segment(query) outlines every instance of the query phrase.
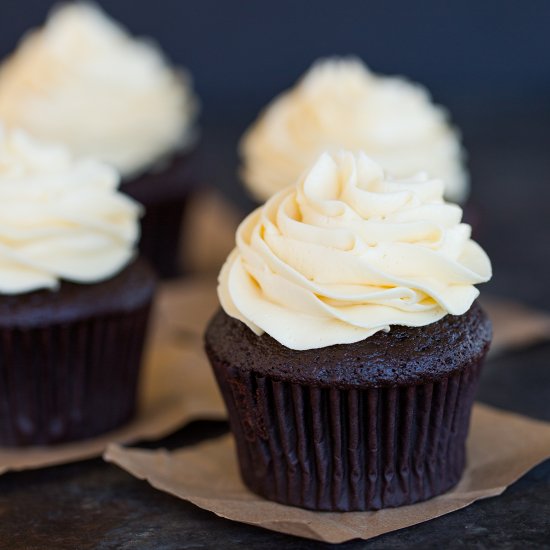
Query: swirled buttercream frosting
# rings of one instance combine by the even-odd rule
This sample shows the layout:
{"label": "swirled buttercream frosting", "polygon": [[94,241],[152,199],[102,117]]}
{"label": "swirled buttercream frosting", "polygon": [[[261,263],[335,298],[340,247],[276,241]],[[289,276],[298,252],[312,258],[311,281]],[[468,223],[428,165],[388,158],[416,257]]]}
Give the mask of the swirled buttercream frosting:
{"label": "swirled buttercream frosting", "polygon": [[7,131],[0,126],[0,294],[17,294],[45,288],[56,289],[62,279],[78,283],[96,283],[114,276],[125,267],[135,255],[135,246],[139,236],[138,218],[140,211],[139,204],[118,191],[119,176],[115,169],[98,161],[74,159],[66,148],[37,142],[21,131]]}
{"label": "swirled buttercream frosting", "polygon": [[184,71],[171,68],[159,48],[149,41],[135,39],[91,3],[70,3],[54,9],[45,26],[25,36],[16,50],[0,67],[0,119],[10,127],[23,129],[39,139],[65,143],[74,154],[94,157],[114,165],[126,178],[148,169],[168,155],[189,145],[193,137],[193,124],[198,104],[192,93],[190,77]]}
{"label": "swirled buttercream frosting", "polygon": [[443,200],[443,182],[420,174],[412,178],[399,180],[386,176],[382,168],[363,153],[340,152],[336,154],[322,154],[314,165],[293,185],[278,192],[263,206],[251,213],[238,227],[235,247],[220,272],[218,290],[221,305],[227,314],[240,320],[258,335],[265,332],[289,349],[302,350],[355,342],[364,339],[381,330],[388,331],[392,325],[421,326],[436,322],[447,314],[460,315],[468,310],[479,293],[474,285],[491,278],[491,264],[485,252],[470,238],[471,226],[461,223],[462,209]]}
{"label": "swirled buttercream frosting", "polygon": [[445,111],[433,103],[426,89],[401,78],[375,75],[358,59],[336,58],[317,61],[295,87],[281,94],[272,101],[244,135],[240,147],[242,163],[241,174],[252,195],[262,202],[297,178],[317,157],[321,152],[342,150],[364,151],[394,177],[407,177],[421,170],[445,182],[445,196],[450,200],[461,202],[466,198],[468,187],[467,175],[464,169],[462,149],[457,132],[450,126]]}

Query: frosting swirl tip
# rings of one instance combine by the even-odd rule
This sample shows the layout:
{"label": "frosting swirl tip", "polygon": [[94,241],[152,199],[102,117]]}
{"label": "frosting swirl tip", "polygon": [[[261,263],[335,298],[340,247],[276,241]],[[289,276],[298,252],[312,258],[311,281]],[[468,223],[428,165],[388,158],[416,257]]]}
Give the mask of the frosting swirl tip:
{"label": "frosting swirl tip", "polygon": [[251,194],[259,200],[265,200],[292,181],[325,150],[363,150],[395,177],[402,178],[423,169],[428,171],[432,177],[441,177],[445,183],[445,196],[456,201],[464,201],[468,191],[468,179],[458,132],[449,123],[446,111],[434,103],[425,88],[402,78],[382,76],[374,73],[358,58],[335,58],[317,60],[295,86],[276,97],[263,111],[245,133],[240,143],[241,175]]}
{"label": "frosting swirl tip", "polygon": [[241,320],[257,334],[265,332],[290,349],[307,349],[354,342],[395,325],[420,326],[435,322],[447,314],[460,315],[468,310],[479,293],[474,285],[489,280],[491,276],[491,264],[484,251],[470,238],[471,227],[461,222],[462,208],[444,201],[442,181],[429,178],[425,173],[399,180],[387,175],[379,164],[362,152],[341,151],[337,153],[323,153],[297,183],[280,191],[244,220],[237,231],[236,247],[220,272],[218,292],[222,306],[229,315]]}
{"label": "frosting swirl tip", "polygon": [[21,130],[7,130],[0,124],[0,293],[17,294],[43,288],[57,288],[62,279],[83,284],[99,282],[113,276],[125,267],[135,256],[139,232],[138,219],[142,210],[138,203],[118,191],[120,176],[114,168],[97,160],[74,158],[64,146],[41,143]]}
{"label": "frosting swirl tip", "polygon": [[195,121],[199,108],[199,102],[193,91],[191,77],[185,69],[172,67],[158,45],[152,40],[133,37],[126,29],[107,16],[98,5],[88,2],[70,2],[53,8],[44,26],[26,34],[14,52],[3,61],[0,67],[0,118],[11,128],[22,128],[37,138],[62,142],[76,155],[92,156],[114,165],[124,177],[131,177],[149,169],[165,157],[191,146],[196,138]]}

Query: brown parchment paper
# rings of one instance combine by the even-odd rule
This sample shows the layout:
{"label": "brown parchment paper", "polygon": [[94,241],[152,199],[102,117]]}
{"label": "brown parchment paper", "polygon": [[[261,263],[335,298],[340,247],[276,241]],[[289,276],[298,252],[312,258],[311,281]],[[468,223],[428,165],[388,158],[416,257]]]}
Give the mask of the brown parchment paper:
{"label": "brown parchment paper", "polygon": [[314,512],[270,502],[249,492],[241,482],[238,472],[233,439],[228,436],[173,452],[126,449],[118,445],[110,445],[104,456],[106,460],[119,466],[138,478],[147,480],[152,486],[228,519],[261,527],[279,532],[331,543],[339,543],[358,538],[367,539],[432,519],[467,506],[475,501],[501,494],[508,486],[529,470],[550,456],[550,424],[476,404],[474,408],[471,430],[468,442],[468,464],[462,480],[453,490],[431,500],[409,506],[372,512],[331,513],[325,512]]}
{"label": "brown parchment paper", "polygon": [[493,323],[494,335],[490,353],[494,355],[517,349],[521,349],[539,343],[550,340],[550,314],[534,309],[512,300],[489,295],[481,298],[482,307],[486,310]]}
{"label": "brown parchment paper", "polygon": [[165,437],[193,420],[216,420],[225,418],[225,410],[202,349],[202,332],[207,321],[218,306],[213,284],[199,281],[167,283],[160,290],[155,305],[150,336],[147,348],[137,416],[131,423],[114,432],[93,439],[75,443],[46,447],[15,449],[0,448],[0,474],[12,470],[22,470],[56,465],[100,456],[110,442],[128,443]]}

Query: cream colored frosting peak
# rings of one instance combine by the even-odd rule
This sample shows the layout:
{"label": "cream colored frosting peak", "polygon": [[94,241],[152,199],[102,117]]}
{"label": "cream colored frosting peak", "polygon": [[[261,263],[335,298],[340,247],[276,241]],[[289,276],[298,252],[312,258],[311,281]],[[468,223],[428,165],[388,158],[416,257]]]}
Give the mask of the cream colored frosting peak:
{"label": "cream colored frosting peak", "polygon": [[283,93],[272,101],[244,136],[241,144],[242,176],[250,191],[261,202],[298,178],[321,152],[342,150],[364,151],[383,166],[386,171],[396,177],[407,177],[423,170],[445,182],[445,197],[460,202],[466,198],[468,185],[459,138],[448,122],[445,111],[432,103],[429,95],[424,88],[399,78],[374,75],[359,59],[335,59],[317,61],[295,87]]}
{"label": "cream colored frosting peak", "polygon": [[126,266],[135,255],[135,246],[139,236],[138,218],[141,206],[117,190],[119,177],[116,171],[108,165],[93,160],[75,160],[64,147],[40,144],[21,131],[6,132],[0,125],[0,294],[17,294],[45,288],[57,288],[61,279],[81,283],[95,283],[113,276]]}
{"label": "cream colored frosting peak", "polygon": [[397,181],[386,177],[381,167],[362,153],[341,152],[333,155],[324,153],[297,184],[280,191],[243,221],[237,232],[236,246],[220,272],[218,291],[222,306],[227,314],[242,321],[257,334],[265,332],[288,348],[299,350],[356,342],[392,325],[423,326],[437,321],[447,314],[459,315],[465,313],[479,294],[474,285],[491,279],[491,264],[485,253],[470,237],[471,227],[461,222],[462,212],[460,206],[443,202],[443,183],[421,174],[410,179]]}
{"label": "cream colored frosting peak", "polygon": [[23,129],[40,139],[65,143],[74,154],[95,157],[113,165],[125,176],[131,176],[150,167],[164,156],[189,145],[193,137],[193,124],[197,108],[187,73],[170,68],[160,50],[154,43],[133,38],[92,3],[70,3],[54,9],[45,26],[25,36],[15,53],[6,60],[0,69],[0,119],[10,127]]}

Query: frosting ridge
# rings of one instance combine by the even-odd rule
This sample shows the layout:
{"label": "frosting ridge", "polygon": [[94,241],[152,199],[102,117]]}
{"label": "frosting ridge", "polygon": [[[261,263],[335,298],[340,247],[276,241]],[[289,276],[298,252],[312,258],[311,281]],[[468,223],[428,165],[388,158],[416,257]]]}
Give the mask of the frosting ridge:
{"label": "frosting ridge", "polygon": [[365,152],[394,177],[407,177],[422,170],[445,182],[445,196],[452,200],[462,202],[468,193],[468,178],[463,166],[463,153],[457,133],[448,123],[446,111],[432,103],[426,89],[401,78],[380,76],[373,73],[357,58],[334,58],[317,61],[295,86],[276,97],[264,110],[243,136],[240,146],[243,179],[253,196],[262,202],[297,178],[325,150],[336,152],[342,149]]}
{"label": "frosting ridge", "polygon": [[188,147],[194,138],[193,124],[197,109],[197,101],[191,90],[191,79],[185,71],[171,69],[159,47],[150,41],[136,39],[91,3],[70,3],[54,9],[43,28],[32,31],[23,38],[17,49],[0,67],[0,119],[11,128],[22,128],[39,139],[65,143],[74,154],[95,157],[115,166],[124,177],[138,174],[174,151]]}
{"label": "frosting ridge", "polygon": [[7,131],[0,125],[0,294],[17,294],[45,288],[55,289],[62,279],[79,283],[95,283],[113,276],[124,268],[135,256],[135,246],[139,237],[138,217],[141,211],[140,205],[117,190],[120,175],[113,168],[96,160],[75,160],[65,147],[39,143],[21,131]]}
{"label": "frosting ridge", "polygon": [[447,314],[460,315],[466,312],[479,294],[474,285],[489,280],[491,273],[490,261],[479,245],[470,239],[471,227],[461,222],[461,207],[443,201],[443,183],[421,174],[401,181],[386,177],[381,167],[363,153],[340,152],[336,154],[324,153],[296,185],[283,189],[245,219],[238,228],[235,248],[222,268],[219,278],[218,293],[223,308],[227,314],[244,322],[257,334],[265,332],[287,347],[298,350],[316,348],[359,341],[381,330],[389,330],[391,325],[422,326],[435,322]]}

